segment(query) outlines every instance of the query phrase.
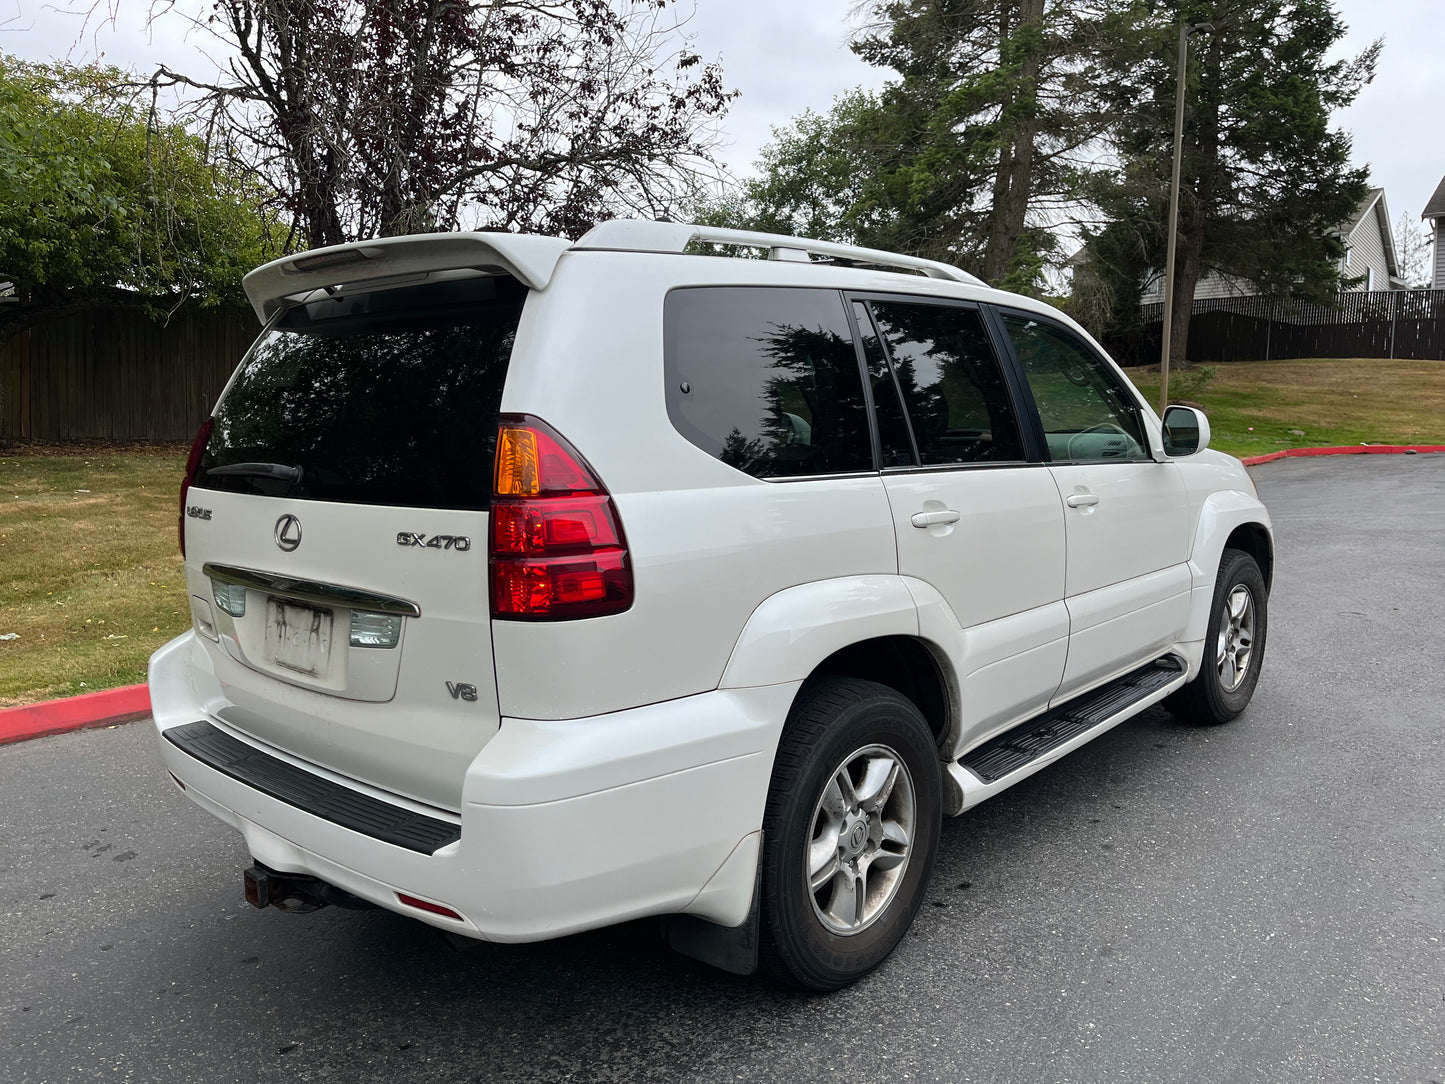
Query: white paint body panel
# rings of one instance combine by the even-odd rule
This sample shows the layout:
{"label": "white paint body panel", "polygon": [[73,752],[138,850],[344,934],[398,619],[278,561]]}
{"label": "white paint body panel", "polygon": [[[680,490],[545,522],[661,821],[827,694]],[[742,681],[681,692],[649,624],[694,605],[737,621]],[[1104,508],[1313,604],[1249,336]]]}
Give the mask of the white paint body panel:
{"label": "white paint body panel", "polygon": [[[481,238],[458,242],[388,240],[381,263],[424,271],[451,251],[487,249],[534,286],[516,337],[501,410],[540,416],[579,450],[610,491],[623,524],[636,586],[634,606],[611,617],[557,623],[488,620],[485,513],[376,508],[204,492],[211,520],[188,520],[187,584],[199,627],[155,654],[150,677],[157,730],[203,719],[279,758],[373,797],[460,823],[462,840],[429,857],[383,843],[276,801],[160,742],[166,764],[198,804],[242,832],[255,858],[281,871],[306,872],[433,926],[506,942],[550,937],[649,914],[688,912],[729,926],[743,921],[753,898],[763,808],[779,738],[800,684],[834,651],[881,636],[915,638],[937,665],[949,708],[939,753],[958,813],[1103,732],[1096,730],[986,788],[954,762],[972,748],[1056,703],[1171,650],[1197,671],[1215,572],[1231,530],[1270,523],[1240,463],[1213,451],[1165,462],[1155,414],[1139,399],[1155,463],[900,471],[767,483],[741,474],[689,443],[669,423],[662,372],[664,295],[682,285],[781,285],[949,298],[1037,311],[1084,332],[1048,306],[968,282],[830,265],[575,249]],[[415,600],[423,613],[406,621],[393,691],[352,657],[309,684],[248,667],[241,635],[228,645],[202,561],[305,577]],[[395,546],[398,530],[470,536],[470,552],[419,551]],[[249,283],[261,308],[288,286],[313,281],[277,265]],[[307,534],[296,553],[281,554],[270,537],[278,515],[300,515]],[[399,905],[398,890],[445,905],[465,916],[461,924]],[[957,522],[914,528],[916,511],[955,509]],[[1068,508],[1063,499],[1081,487],[1100,497],[1092,508]],[[476,702],[449,698],[447,681],[474,684]]]}

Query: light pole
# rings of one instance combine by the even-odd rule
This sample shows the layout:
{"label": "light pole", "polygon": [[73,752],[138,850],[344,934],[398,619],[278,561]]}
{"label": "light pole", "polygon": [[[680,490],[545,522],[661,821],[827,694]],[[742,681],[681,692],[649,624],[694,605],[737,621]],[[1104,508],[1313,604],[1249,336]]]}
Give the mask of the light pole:
{"label": "light pole", "polygon": [[1169,362],[1174,295],[1174,274],[1178,211],[1181,177],[1183,126],[1185,101],[1186,71],[1189,39],[1196,33],[1214,30],[1212,24],[1204,23],[1187,26],[1180,25],[1179,40],[1173,158],[1167,236],[1167,246],[1162,323],[1160,412],[1161,417],[1168,404]]}

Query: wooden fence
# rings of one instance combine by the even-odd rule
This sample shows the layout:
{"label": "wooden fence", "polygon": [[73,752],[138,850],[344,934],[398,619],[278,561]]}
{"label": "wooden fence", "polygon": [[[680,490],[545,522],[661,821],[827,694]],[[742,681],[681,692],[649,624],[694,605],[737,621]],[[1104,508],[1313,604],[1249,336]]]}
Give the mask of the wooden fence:
{"label": "wooden fence", "polygon": [[39,323],[0,345],[0,438],[62,441],[76,439],[189,441],[216,401],[228,377],[260,328],[251,312],[236,310],[185,310],[163,324],[134,309],[100,308]]}
{"label": "wooden fence", "polygon": [[[1445,290],[1342,292],[1333,306],[1273,301],[1257,297],[1195,299],[1189,330],[1187,356],[1190,362],[1245,361],[1321,357],[1445,359]],[[1143,334],[1131,342],[1116,344],[1115,356],[1124,364],[1151,364],[1159,360],[1161,303],[1142,306]]]}

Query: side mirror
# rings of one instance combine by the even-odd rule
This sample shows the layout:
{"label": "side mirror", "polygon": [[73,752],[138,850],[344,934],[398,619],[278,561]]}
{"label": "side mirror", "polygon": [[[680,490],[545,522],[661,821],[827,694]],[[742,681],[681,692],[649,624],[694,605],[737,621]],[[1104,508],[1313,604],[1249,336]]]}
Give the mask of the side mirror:
{"label": "side mirror", "polygon": [[1194,454],[1208,447],[1211,435],[1210,425],[1204,413],[1196,408],[1179,405],[1169,405],[1163,415],[1163,440],[1165,452],[1171,456],[1180,457]]}

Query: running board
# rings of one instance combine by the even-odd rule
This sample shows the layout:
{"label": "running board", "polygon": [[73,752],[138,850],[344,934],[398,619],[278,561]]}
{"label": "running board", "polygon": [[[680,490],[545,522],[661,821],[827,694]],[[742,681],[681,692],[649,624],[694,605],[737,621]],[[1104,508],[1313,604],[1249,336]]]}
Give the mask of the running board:
{"label": "running board", "polygon": [[1034,773],[1048,764],[1162,699],[1185,682],[1187,666],[1181,657],[1171,653],[1022,723],[969,751],[955,764],[948,765],[949,775],[962,792],[958,813]]}

